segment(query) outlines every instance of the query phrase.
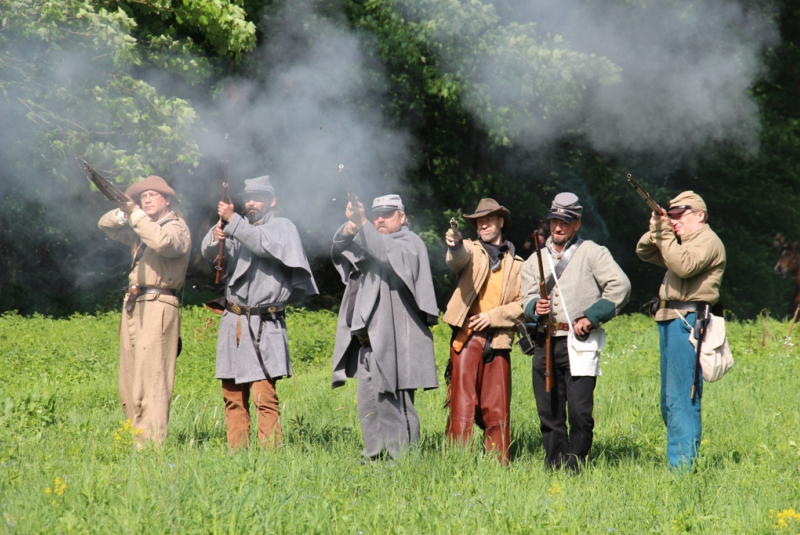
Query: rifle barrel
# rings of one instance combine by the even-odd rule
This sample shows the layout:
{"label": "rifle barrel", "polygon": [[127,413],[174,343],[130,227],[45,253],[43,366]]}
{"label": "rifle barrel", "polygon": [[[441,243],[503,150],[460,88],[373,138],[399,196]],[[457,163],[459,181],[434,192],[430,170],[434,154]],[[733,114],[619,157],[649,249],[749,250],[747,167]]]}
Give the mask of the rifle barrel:
{"label": "rifle barrel", "polygon": [[627,181],[647,204],[650,208],[655,214],[660,215],[663,210],[659,204],[655,202],[652,198],[638,183],[632,176],[631,174],[627,174]]}
{"label": "rifle barrel", "polygon": [[101,193],[109,200],[117,202],[127,202],[127,195],[98,173],[89,165],[87,161],[82,160],[87,179],[96,186]]}

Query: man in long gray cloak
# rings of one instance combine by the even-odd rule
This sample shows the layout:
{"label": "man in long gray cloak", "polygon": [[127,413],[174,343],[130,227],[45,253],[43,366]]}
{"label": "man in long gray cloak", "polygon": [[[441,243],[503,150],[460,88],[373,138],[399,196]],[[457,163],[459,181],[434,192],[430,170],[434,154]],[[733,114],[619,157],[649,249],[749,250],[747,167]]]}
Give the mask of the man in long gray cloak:
{"label": "man in long gray cloak", "polygon": [[247,219],[235,213],[233,204],[220,202],[218,207],[221,223],[209,230],[202,243],[202,254],[210,261],[214,261],[219,252],[220,238],[224,244],[226,290],[224,308],[220,322],[217,350],[216,377],[221,380],[225,406],[228,442],[232,449],[246,447],[250,429],[249,400],[252,396],[258,415],[258,434],[260,443],[279,445],[281,437],[279,405],[275,387],[276,380],[292,375],[284,314],[284,305],[294,297],[315,296],[318,292],[295,224],[277,213],[274,190],[267,176],[245,181],[245,206]]}
{"label": "man in long gray cloak", "polygon": [[362,453],[365,459],[376,459],[386,451],[393,459],[419,441],[419,420],[414,408],[414,394],[416,389],[438,388],[431,327],[437,323],[438,315],[427,251],[421,239],[406,226],[404,208],[398,195],[388,195],[375,199],[372,206],[373,224],[368,224],[362,205],[348,205],[347,214],[349,221],[337,230],[333,240],[332,260],[346,287],[338,320],[333,362],[332,386],[336,388],[344,384],[349,376],[358,378],[357,402],[365,448]]}

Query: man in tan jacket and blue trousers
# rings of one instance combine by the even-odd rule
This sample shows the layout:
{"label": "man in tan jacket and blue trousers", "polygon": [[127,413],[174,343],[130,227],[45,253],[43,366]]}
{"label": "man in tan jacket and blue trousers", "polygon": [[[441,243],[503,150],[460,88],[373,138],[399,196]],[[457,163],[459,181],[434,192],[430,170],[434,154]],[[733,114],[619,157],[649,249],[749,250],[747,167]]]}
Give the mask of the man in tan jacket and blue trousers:
{"label": "man in tan jacket and blue trousers", "polygon": [[484,447],[487,452],[494,451],[502,464],[509,463],[511,375],[510,354],[515,324],[524,319],[520,293],[520,269],[524,261],[514,254],[514,245],[502,237],[511,227],[511,213],[493,199],[486,198],[480,201],[474,214],[463,216],[476,229],[480,238],[476,240],[463,240],[459,231],[450,228],[444,238],[448,246],[446,261],[449,268],[459,275],[458,283],[442,320],[451,325],[454,331],[450,350],[448,400],[449,414],[446,432],[448,439],[465,445],[470,443],[475,422],[484,432]]}
{"label": "man in tan jacket and blue trousers", "polygon": [[680,469],[689,469],[697,456],[702,433],[701,406],[703,379],[696,371],[696,351],[689,339],[689,333],[697,318],[704,320],[709,307],[718,303],[721,280],[726,266],[726,252],[721,240],[708,224],[708,213],[705,201],[693,191],[684,191],[670,201],[669,208],[658,214],[651,214],[649,230],[644,233],[637,244],[636,252],[640,259],[667,269],[659,290],[655,316],[660,336],[661,399],[662,416],[667,429],[667,457],[671,466]]}

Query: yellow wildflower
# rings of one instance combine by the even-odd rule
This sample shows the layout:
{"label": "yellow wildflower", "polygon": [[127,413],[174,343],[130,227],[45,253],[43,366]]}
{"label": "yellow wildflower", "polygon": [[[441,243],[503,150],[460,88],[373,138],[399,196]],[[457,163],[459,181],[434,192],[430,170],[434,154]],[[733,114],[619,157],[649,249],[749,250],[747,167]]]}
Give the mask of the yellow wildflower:
{"label": "yellow wildflower", "polygon": [[777,522],[773,529],[786,529],[790,527],[790,525],[800,524],[800,514],[793,509],[785,509],[781,511],[770,510],[770,516],[775,518]]}
{"label": "yellow wildflower", "polygon": [[62,496],[66,490],[67,486],[66,481],[62,480],[60,477],[56,476],[52,488],[48,486],[45,490],[46,494],[53,497],[51,504],[55,506],[57,503],[56,498]]}
{"label": "yellow wildflower", "polygon": [[115,450],[120,451],[132,445],[135,437],[144,433],[144,430],[134,427],[131,420],[128,419],[124,421],[119,421],[120,427],[113,433]]}
{"label": "yellow wildflower", "polygon": [[561,492],[562,488],[561,487],[557,482],[553,482],[553,483],[549,489],[548,488],[548,493],[552,496]]}

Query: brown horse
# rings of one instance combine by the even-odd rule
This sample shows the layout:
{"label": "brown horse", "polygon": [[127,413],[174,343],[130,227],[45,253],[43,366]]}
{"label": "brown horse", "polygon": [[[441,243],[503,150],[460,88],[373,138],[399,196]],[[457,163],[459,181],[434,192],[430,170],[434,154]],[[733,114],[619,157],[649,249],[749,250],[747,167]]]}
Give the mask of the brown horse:
{"label": "brown horse", "polygon": [[785,277],[794,272],[798,291],[794,301],[793,312],[800,304],[800,268],[800,252],[797,247],[797,241],[790,245],[783,245],[778,261],[774,267],[774,272]]}

